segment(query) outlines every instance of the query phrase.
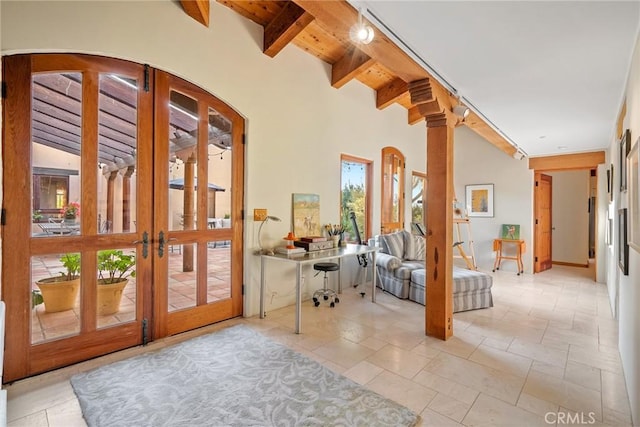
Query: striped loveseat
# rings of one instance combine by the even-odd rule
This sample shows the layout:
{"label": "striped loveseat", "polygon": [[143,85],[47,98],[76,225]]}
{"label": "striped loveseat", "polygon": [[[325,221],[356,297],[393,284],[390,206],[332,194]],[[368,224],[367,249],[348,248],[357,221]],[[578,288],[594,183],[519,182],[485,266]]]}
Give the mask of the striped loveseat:
{"label": "striped loveseat", "polygon": [[[379,246],[380,250],[376,256],[376,264],[378,281],[377,286],[399,298],[406,299],[425,305],[425,285],[426,279],[425,260],[425,245],[424,238],[403,230],[393,233],[380,235],[370,240],[368,244]],[[483,272],[464,269],[454,266],[453,271],[453,311],[457,312],[492,307],[493,303],[491,291],[492,283],[492,276]]]}

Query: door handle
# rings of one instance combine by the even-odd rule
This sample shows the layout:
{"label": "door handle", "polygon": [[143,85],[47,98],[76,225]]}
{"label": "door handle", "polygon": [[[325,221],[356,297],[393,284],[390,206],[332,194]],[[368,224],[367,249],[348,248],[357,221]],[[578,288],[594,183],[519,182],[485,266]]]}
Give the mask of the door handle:
{"label": "door handle", "polygon": [[142,240],[136,240],[131,243],[135,245],[141,243],[143,244],[142,251],[142,255],[145,260],[148,256],[148,247],[149,243],[148,232],[144,231],[142,236]]}
{"label": "door handle", "polygon": [[165,239],[165,235],[163,231],[160,231],[159,236],[158,243],[159,241],[158,250],[158,255],[161,259],[162,258],[164,254],[164,247],[168,242],[177,240],[177,238],[173,238]]}

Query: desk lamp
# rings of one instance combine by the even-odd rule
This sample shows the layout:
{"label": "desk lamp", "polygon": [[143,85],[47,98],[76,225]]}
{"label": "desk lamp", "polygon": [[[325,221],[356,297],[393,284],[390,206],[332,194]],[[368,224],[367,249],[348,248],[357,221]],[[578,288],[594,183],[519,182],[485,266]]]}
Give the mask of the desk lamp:
{"label": "desk lamp", "polygon": [[270,220],[275,221],[280,223],[281,219],[275,216],[267,216],[263,222],[261,224],[259,228],[258,235],[258,239],[260,251],[260,254],[264,254],[265,252],[262,245],[261,235],[264,224]]}

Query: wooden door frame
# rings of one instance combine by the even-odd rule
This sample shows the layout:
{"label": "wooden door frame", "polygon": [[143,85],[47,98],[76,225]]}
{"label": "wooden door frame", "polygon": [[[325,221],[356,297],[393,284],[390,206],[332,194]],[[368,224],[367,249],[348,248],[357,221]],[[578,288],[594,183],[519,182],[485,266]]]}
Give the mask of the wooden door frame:
{"label": "wooden door frame", "polygon": [[[382,147],[381,154],[381,233],[387,233],[394,230],[385,230],[385,224],[397,224],[397,229],[404,229],[405,208],[405,194],[406,190],[405,186],[406,162],[406,158],[400,150],[392,146]],[[386,192],[389,190],[385,188],[385,155],[392,155],[398,158],[400,162],[401,174],[400,172],[399,192],[398,223],[385,221],[386,215],[391,213],[384,211],[392,209],[393,204],[392,199],[388,199]]]}
{"label": "wooden door frame", "polygon": [[[596,173],[596,195],[598,186],[598,165],[605,163],[606,153],[603,151],[553,156],[548,156],[532,158],[528,159],[528,168],[533,171],[534,175],[533,186],[533,191],[535,196],[535,177],[537,173],[546,173],[562,171],[579,170],[590,170],[595,169]],[[534,274],[535,272],[535,255],[538,243],[536,234],[534,231]],[[535,219],[537,212],[534,203],[533,220],[533,224],[535,228]],[[595,222],[598,223],[600,213],[596,208]],[[596,250],[596,263],[596,278],[597,276],[597,260],[601,251]],[[598,248],[599,236],[596,232],[596,248]]]}

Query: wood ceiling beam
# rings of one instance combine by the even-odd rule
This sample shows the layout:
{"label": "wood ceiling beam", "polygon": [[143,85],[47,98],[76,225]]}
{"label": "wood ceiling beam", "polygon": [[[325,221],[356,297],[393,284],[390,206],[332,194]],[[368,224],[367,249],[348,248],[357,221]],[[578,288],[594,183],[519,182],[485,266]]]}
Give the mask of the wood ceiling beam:
{"label": "wood ceiling beam", "polygon": [[572,154],[540,157],[529,158],[529,169],[540,171],[567,170],[594,169],[600,164],[605,163],[605,151],[598,151],[594,152]]}
{"label": "wood ceiling beam", "polygon": [[408,109],[408,123],[409,125],[413,125],[420,122],[424,120],[424,117],[417,106],[415,106]]}
{"label": "wood ceiling beam", "polygon": [[470,129],[511,157],[518,150],[495,130],[479,117],[475,112],[471,111],[463,123]]}
{"label": "wood ceiling beam", "polygon": [[263,53],[273,58],[289,43],[314,20],[313,16],[292,2],[288,2],[282,10],[275,17],[271,22],[264,27],[263,44]]}
{"label": "wood ceiling beam", "polygon": [[397,78],[388,84],[381,88],[376,91],[376,107],[379,109],[383,109],[389,106],[394,103],[403,96],[409,92],[408,85],[404,80]]}
{"label": "wood ceiling beam", "polygon": [[360,74],[364,72],[373,65],[376,61],[360,50],[354,47],[355,48],[349,50],[341,59],[332,66],[331,86],[335,88],[340,88]]}
{"label": "wood ceiling beam", "polygon": [[180,3],[184,10],[189,16],[205,26],[209,28],[209,15],[210,7],[209,0],[180,0]]}

